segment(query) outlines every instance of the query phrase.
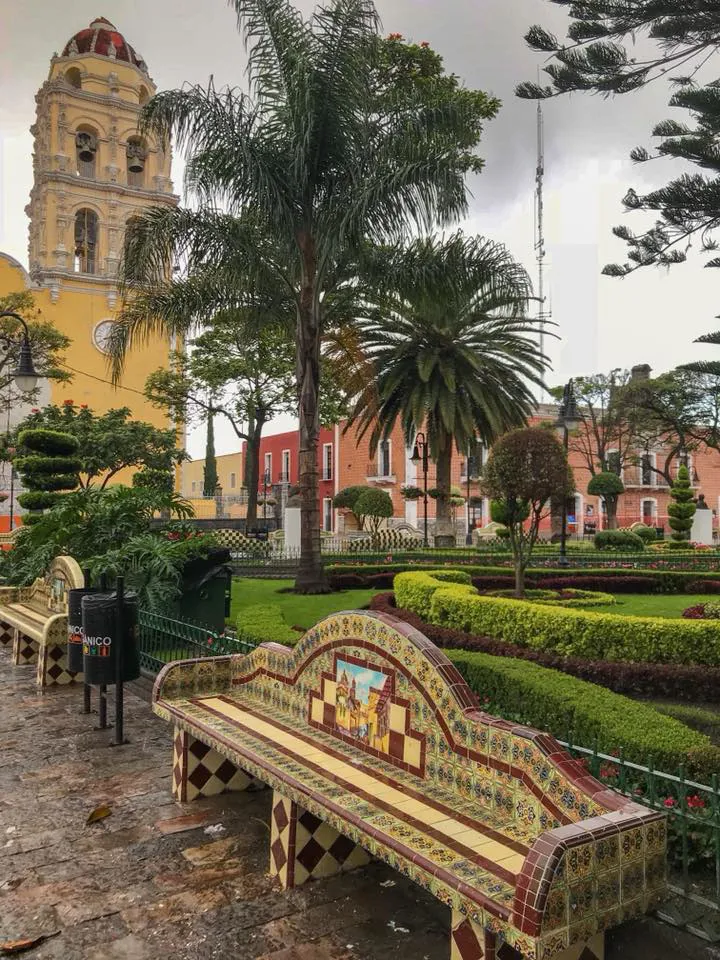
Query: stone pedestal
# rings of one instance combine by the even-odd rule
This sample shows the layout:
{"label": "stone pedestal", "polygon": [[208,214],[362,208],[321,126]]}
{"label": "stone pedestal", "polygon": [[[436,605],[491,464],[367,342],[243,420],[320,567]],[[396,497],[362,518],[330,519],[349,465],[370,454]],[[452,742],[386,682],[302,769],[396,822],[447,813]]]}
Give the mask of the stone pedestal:
{"label": "stone pedestal", "polygon": [[701,510],[696,510],[691,531],[691,540],[695,542],[710,545],[713,543],[712,527],[712,511],[708,509]]}
{"label": "stone pedestal", "polygon": [[299,507],[286,507],[284,515],[284,523],[285,549],[299,552],[301,545],[301,511]]}

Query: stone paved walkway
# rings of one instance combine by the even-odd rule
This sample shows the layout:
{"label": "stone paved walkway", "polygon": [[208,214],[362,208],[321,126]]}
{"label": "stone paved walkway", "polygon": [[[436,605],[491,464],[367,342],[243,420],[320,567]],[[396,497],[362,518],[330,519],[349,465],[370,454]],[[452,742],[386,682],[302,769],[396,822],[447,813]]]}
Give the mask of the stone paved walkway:
{"label": "stone paved walkway", "polygon": [[[96,731],[97,717],[80,714],[81,690],[67,689],[36,696],[33,668],[12,668],[7,650],[0,650],[0,943],[46,935],[48,939],[23,955],[37,960],[271,960],[448,960],[449,911],[401,876],[378,863],[328,882],[312,883],[286,894],[267,875],[270,792],[238,793],[186,805],[174,804],[170,794],[171,731],[134,692],[126,691],[126,732],[130,745],[111,748],[112,731]],[[677,960],[717,956],[693,940],[661,944],[652,928],[638,925],[623,932],[608,945],[607,960]],[[90,826],[86,823],[89,813],[101,804],[108,804],[112,815]]]}

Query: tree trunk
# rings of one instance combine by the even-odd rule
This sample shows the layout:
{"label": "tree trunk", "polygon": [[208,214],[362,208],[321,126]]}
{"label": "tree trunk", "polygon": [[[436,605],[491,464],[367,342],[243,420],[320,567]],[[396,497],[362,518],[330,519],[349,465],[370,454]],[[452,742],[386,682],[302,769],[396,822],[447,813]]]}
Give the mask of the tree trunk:
{"label": "tree trunk", "polygon": [[436,483],[438,494],[436,505],[435,545],[446,547],[455,545],[455,529],[452,520],[452,512],[450,500],[451,489],[452,437],[446,434],[440,438],[440,447],[436,464]]}
{"label": "tree trunk", "polygon": [[248,432],[248,437],[246,445],[246,455],[245,474],[248,498],[246,516],[246,530],[250,531],[255,529],[257,525],[257,512],[258,490],[260,479],[260,442],[265,421],[261,418],[254,418]]}
{"label": "tree trunk", "polygon": [[516,558],[515,563],[515,594],[516,598],[523,599],[525,595],[525,565],[522,558]]}
{"label": "tree trunk", "polygon": [[303,258],[303,276],[298,313],[296,340],[299,434],[299,483],[301,498],[301,553],[298,573],[295,583],[295,590],[300,593],[313,594],[330,592],[330,588],[322,566],[318,472],[317,457],[319,430],[320,345],[321,341],[320,306],[316,288],[316,257],[313,239],[305,233],[299,240]]}
{"label": "tree trunk", "polygon": [[618,497],[606,497],[607,523],[607,529],[612,530],[617,529],[617,521]]}

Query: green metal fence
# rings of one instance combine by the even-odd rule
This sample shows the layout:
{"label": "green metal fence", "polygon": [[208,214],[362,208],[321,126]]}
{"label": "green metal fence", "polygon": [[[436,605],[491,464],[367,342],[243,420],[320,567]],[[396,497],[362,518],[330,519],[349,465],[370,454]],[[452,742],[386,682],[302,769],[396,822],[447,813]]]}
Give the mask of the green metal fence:
{"label": "green metal fence", "polygon": [[250,652],[255,645],[249,642],[240,640],[229,631],[220,633],[208,627],[187,621],[176,620],[142,610],[139,614],[140,663],[142,668],[150,673],[155,674],[170,661]]}
{"label": "green metal fence", "polygon": [[710,785],[698,783],[687,778],[681,765],[675,775],[655,769],[651,758],[646,766],[624,759],[622,749],[611,755],[598,752],[597,747],[590,748],[574,744],[572,734],[568,734],[568,741],[558,741],[575,756],[584,759],[586,767],[597,779],[637,802],[668,814],[668,857],[671,891],[716,911],[720,910],[720,793],[717,775],[713,775]]}

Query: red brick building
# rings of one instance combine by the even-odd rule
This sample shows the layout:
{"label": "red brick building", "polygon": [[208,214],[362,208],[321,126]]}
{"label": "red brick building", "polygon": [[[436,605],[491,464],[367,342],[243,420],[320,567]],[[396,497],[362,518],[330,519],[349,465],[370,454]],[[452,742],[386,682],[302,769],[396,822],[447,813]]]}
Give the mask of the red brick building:
{"label": "red brick building", "polygon": [[[324,530],[343,533],[352,525],[347,513],[333,509],[332,499],[339,490],[352,485],[370,485],[385,490],[393,500],[395,522],[405,521],[421,530],[423,522],[423,501],[406,501],[400,492],[403,486],[423,487],[422,467],[411,462],[412,448],[407,448],[399,426],[371,457],[368,436],[360,439],[356,428],[346,429],[346,423],[322,429],[318,449],[319,497]],[[623,527],[639,521],[667,528],[667,507],[670,500],[669,490],[662,477],[649,468],[652,462],[662,463],[663,451],[659,449],[649,453],[650,464],[642,450],[635,451],[621,474],[626,488],[618,503],[618,524]],[[293,431],[262,438],[260,473],[268,472],[273,485],[294,484],[298,476],[298,432]],[[581,454],[571,451],[570,458],[576,481],[575,507],[569,514],[570,535],[582,535],[586,523],[600,529],[606,524],[604,506],[598,497],[589,495],[587,488],[591,475]],[[702,492],[714,515],[714,528],[717,529],[717,514],[720,509],[720,453],[703,448],[688,456],[688,466],[697,493]],[[482,500],[469,508],[471,524],[480,528],[489,522],[489,501],[481,495],[474,463],[468,485],[467,458],[456,452],[453,460],[452,481],[463,493]],[[538,424],[555,420],[558,411],[553,405],[542,405],[531,423]],[[434,463],[429,461],[428,488],[432,489],[436,483]],[[467,509],[461,506],[456,513],[458,522],[467,522]],[[435,502],[429,499],[428,516],[431,522],[435,515]],[[545,521],[546,533],[550,530],[550,518]],[[680,464],[674,462],[673,475]],[[483,462],[488,453],[482,450]]]}

